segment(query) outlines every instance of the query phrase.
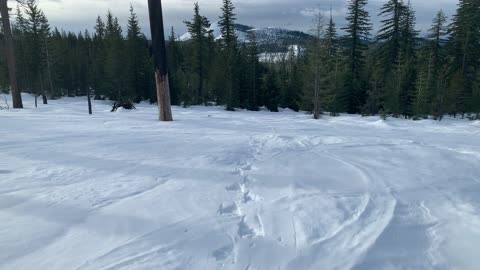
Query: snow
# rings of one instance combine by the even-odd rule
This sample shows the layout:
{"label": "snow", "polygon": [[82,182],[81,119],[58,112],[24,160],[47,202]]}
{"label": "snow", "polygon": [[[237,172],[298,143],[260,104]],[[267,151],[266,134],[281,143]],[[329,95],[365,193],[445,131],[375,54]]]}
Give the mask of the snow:
{"label": "snow", "polygon": [[[208,30],[213,32],[212,33],[212,34],[215,40],[218,40],[222,38],[221,27],[220,29],[219,22],[214,22],[216,23],[212,23]],[[185,33],[179,37],[179,41],[187,41],[191,39],[192,37],[190,33],[188,32]],[[244,38],[245,34],[244,33],[237,30],[236,31],[236,32],[239,37],[239,41],[240,40],[243,41],[247,39],[240,39],[240,38]]]}
{"label": "snow", "polygon": [[88,116],[85,98],[66,98],[33,108],[33,98],[24,94],[26,110],[0,110],[0,269],[98,270],[103,269],[200,269],[264,270],[269,269],[353,269],[357,270],[388,269],[478,269],[480,249],[480,123],[448,118],[441,123],[430,120],[416,122],[392,119],[384,121],[376,117],[344,116],[316,121],[304,114],[285,111],[279,113],[238,111],[227,112],[217,107],[174,108],[175,123],[156,122],[157,110],[154,105],[140,104],[137,110],[109,113],[109,102],[95,101],[93,116]]}
{"label": "snow", "polygon": [[[292,36],[294,31],[288,30],[286,29],[269,27],[263,28],[254,28],[250,26],[240,24],[236,24],[236,28],[235,30],[238,42],[249,42],[249,37],[251,32],[255,32],[257,39],[257,43],[262,44],[268,43],[273,44],[278,43],[278,40],[287,38]],[[208,30],[211,31],[215,41],[221,40],[222,38],[221,28],[218,21],[213,23],[212,23]],[[178,41],[187,41],[192,38],[191,33],[187,32],[178,37]],[[292,46],[298,46],[297,44]]]}
{"label": "snow", "polygon": [[259,59],[260,62],[269,63],[279,63],[283,61],[289,60],[291,56],[290,55],[293,50],[294,57],[295,56],[296,57],[300,54],[301,50],[301,49],[299,45],[291,45],[287,48],[286,52],[267,52],[261,53],[258,55]]}

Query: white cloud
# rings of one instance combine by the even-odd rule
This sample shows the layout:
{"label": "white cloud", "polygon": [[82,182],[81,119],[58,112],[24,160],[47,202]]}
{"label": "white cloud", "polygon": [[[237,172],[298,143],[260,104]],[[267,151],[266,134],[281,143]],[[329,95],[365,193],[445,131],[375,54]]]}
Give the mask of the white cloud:
{"label": "white cloud", "polygon": [[[273,26],[301,30],[309,30],[311,23],[311,17],[322,11],[327,16],[331,5],[333,10],[332,14],[338,27],[344,26],[347,0],[233,0],[237,8],[238,22],[258,27]],[[128,16],[129,4],[133,4],[139,17],[144,32],[148,35],[148,21],[147,0],[39,0],[40,6],[45,12],[52,26],[76,32],[86,29],[93,29],[96,17],[105,14],[108,8],[118,17],[122,25],[126,25]],[[202,14],[208,17],[212,22],[217,21],[220,14],[222,0],[163,0],[165,24],[169,29],[173,25],[179,33],[186,31],[183,21],[191,18],[193,11],[193,2],[199,1]],[[422,30],[427,29],[438,9],[443,8],[449,16],[454,13],[457,0],[412,0],[413,5],[417,12],[418,28]],[[380,20],[377,16],[380,6],[384,4],[387,0],[370,0],[368,6],[374,23],[377,28]]]}
{"label": "white cloud", "polygon": [[300,13],[302,16],[307,17],[313,17],[319,14],[319,13],[323,13],[323,11],[317,8],[306,8],[302,10],[301,9]]}

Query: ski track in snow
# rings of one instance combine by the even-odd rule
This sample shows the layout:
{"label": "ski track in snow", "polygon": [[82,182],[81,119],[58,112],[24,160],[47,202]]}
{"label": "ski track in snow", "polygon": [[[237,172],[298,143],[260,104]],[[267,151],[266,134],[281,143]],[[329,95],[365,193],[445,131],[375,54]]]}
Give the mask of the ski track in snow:
{"label": "ski track in snow", "polygon": [[175,123],[156,122],[156,106],[140,103],[138,110],[110,113],[108,102],[94,101],[94,116],[86,115],[84,98],[66,98],[32,109],[33,98],[24,94],[26,110],[0,111],[0,255],[0,269],[99,270],[134,269],[227,269],[231,270],[302,269],[350,269],[354,270],[415,269],[477,269],[480,243],[480,148],[479,123],[447,118],[444,122],[424,121],[380,120],[374,117],[344,116],[313,121],[308,115],[286,111],[280,113],[256,112],[226,112],[216,107],[174,108]]}

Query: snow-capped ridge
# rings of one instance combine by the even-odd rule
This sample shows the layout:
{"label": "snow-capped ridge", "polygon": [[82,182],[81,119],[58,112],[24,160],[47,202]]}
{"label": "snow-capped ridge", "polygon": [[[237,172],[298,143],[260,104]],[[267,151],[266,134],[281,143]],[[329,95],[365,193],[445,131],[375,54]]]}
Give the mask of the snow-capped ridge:
{"label": "snow-capped ridge", "polygon": [[[273,27],[272,26],[261,28],[240,24],[235,24],[236,31],[239,42],[249,42],[250,32],[254,32],[258,43],[260,52],[277,52],[282,51],[280,47],[288,47],[293,45],[300,46],[304,46],[311,36],[303,32],[299,31]],[[212,33],[215,40],[220,40],[222,36],[219,24],[216,22],[211,25],[209,29]],[[191,39],[191,34],[187,32],[178,38],[179,41],[187,41]]]}

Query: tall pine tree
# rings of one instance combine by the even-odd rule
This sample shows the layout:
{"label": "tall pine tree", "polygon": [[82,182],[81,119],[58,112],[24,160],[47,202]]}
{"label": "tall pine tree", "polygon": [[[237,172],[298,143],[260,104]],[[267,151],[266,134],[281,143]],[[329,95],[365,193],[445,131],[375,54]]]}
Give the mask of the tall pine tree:
{"label": "tall pine tree", "polygon": [[130,6],[130,17],[128,21],[127,32],[128,67],[127,71],[128,81],[126,92],[126,96],[130,98],[134,98],[136,102],[149,98],[148,91],[148,81],[151,74],[149,67],[151,66],[148,57],[148,45],[146,37],[141,32],[141,31],[137,15],[134,11],[133,5]]}
{"label": "tall pine tree", "polygon": [[346,49],[348,52],[348,56],[346,57],[345,70],[342,94],[339,98],[343,104],[344,110],[350,113],[359,113],[364,104],[366,97],[366,88],[367,84],[365,81],[365,54],[367,50],[370,36],[370,32],[372,28],[368,11],[366,10],[367,0],[350,0],[348,6],[348,13],[346,18],[347,22],[347,26],[343,30],[347,33],[346,38]]}
{"label": "tall pine tree", "polygon": [[382,107],[387,112],[398,116],[400,112],[400,107],[399,100],[401,79],[400,74],[400,56],[401,46],[400,42],[401,38],[401,23],[405,10],[402,0],[390,0],[382,6],[380,16],[384,17],[377,39],[381,45],[380,44],[379,53],[381,54],[380,61],[382,76],[381,86],[383,90],[384,101]]}
{"label": "tall pine tree", "polygon": [[232,0],[223,0],[222,10],[222,14],[218,23],[222,35],[221,39],[223,60],[223,66],[225,67],[224,74],[224,97],[223,99],[226,105],[227,110],[233,111],[236,105],[238,105],[238,84],[237,53],[237,36],[235,28],[236,15],[234,12],[235,8],[233,4]]}
{"label": "tall pine tree", "polygon": [[127,91],[126,66],[123,61],[125,54],[125,46],[124,39],[122,35],[122,30],[116,17],[115,18],[110,10],[107,15],[105,34],[106,58],[105,68],[107,83],[108,96],[112,99],[120,103],[132,103],[134,97]]}
{"label": "tall pine tree", "polygon": [[451,58],[448,92],[450,103],[450,112],[455,113],[459,112],[463,115],[467,112],[480,112],[480,105],[477,80],[480,69],[480,1],[476,0],[460,0],[457,10],[450,27],[449,50]]}
{"label": "tall pine tree", "polygon": [[200,14],[200,8],[198,2],[194,4],[194,16],[191,21],[185,21],[185,23],[191,36],[191,59],[190,64],[191,72],[196,75],[191,77],[192,81],[190,82],[194,91],[191,95],[193,99],[192,104],[201,104],[206,102],[205,97],[205,90],[207,74],[207,64],[208,60],[206,57],[208,37],[211,30],[209,30],[211,25],[208,19]]}

